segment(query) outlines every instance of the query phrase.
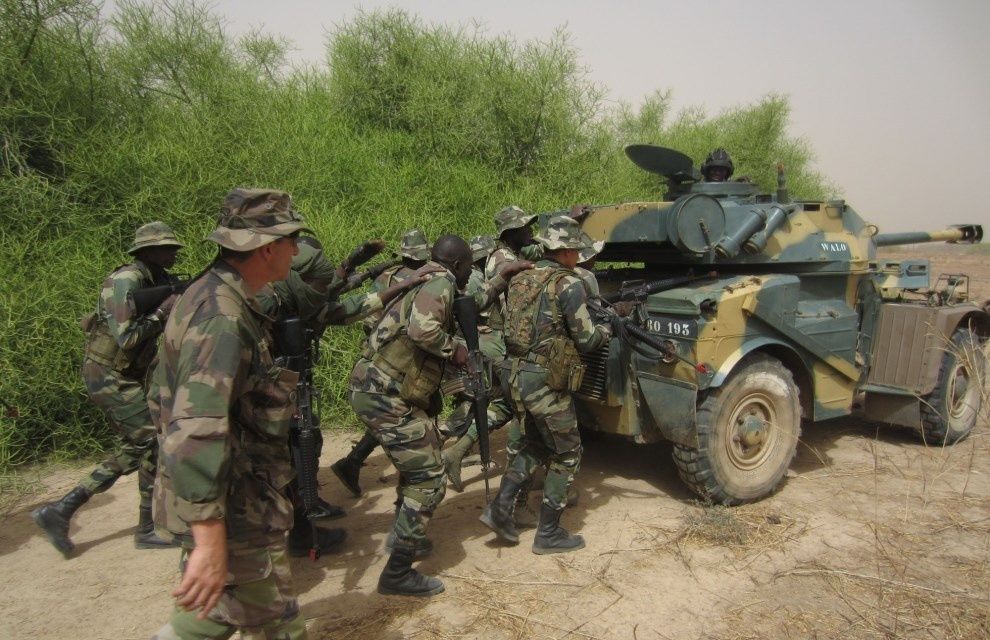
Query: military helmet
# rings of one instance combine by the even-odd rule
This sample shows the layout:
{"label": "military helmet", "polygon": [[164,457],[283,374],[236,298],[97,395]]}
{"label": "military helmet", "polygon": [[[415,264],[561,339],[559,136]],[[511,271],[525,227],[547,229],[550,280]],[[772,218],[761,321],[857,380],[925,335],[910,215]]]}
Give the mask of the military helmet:
{"label": "military helmet", "polygon": [[132,255],[144,248],[160,246],[169,246],[182,248],[184,245],[178,241],[172,229],[166,224],[160,221],[152,221],[141,226],[136,230],[134,240],[130,248],[127,249],[127,253]]}
{"label": "military helmet", "polygon": [[592,238],[582,231],[581,234],[584,245],[579,251],[578,265],[588,261],[595,257],[603,249],[605,242],[603,241],[596,241]]}
{"label": "military helmet", "polygon": [[300,231],[310,231],[302,217],[294,208],[289,194],[283,191],[264,189],[235,188],[227,194],[223,202],[217,228],[206,238],[224,247],[236,251],[250,251]]}
{"label": "military helmet", "polygon": [[710,152],[706,158],[700,169],[702,175],[707,178],[708,170],[713,168],[720,167],[726,169],[728,173],[726,177],[731,177],[734,171],[734,165],[728,152],[724,148],[720,147]]}
{"label": "military helmet", "polygon": [[586,247],[586,241],[587,235],[583,233],[578,222],[568,215],[556,215],[549,218],[545,227],[541,228],[533,238],[548,250],[565,249],[573,249],[580,250]]}
{"label": "military helmet", "polygon": [[429,260],[431,248],[423,231],[416,229],[411,229],[402,236],[400,247],[400,255],[405,258],[420,261]]}
{"label": "military helmet", "polygon": [[472,261],[475,262],[488,257],[495,249],[495,243],[493,238],[488,235],[477,235],[471,239],[470,244],[472,252]]}
{"label": "military helmet", "polygon": [[499,237],[507,230],[524,227],[532,224],[537,217],[535,214],[529,214],[519,207],[515,205],[511,205],[504,208],[497,213],[494,220],[496,227],[496,236]]}

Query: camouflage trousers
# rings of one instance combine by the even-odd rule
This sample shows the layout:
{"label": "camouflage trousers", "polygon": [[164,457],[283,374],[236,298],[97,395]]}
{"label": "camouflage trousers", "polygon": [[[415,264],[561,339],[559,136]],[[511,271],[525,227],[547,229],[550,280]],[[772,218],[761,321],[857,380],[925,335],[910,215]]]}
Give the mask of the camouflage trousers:
{"label": "camouflage trousers", "polygon": [[100,493],[110,488],[120,476],[138,471],[138,486],[141,506],[150,509],[157,455],[157,440],[155,427],[151,419],[146,399],[145,389],[139,381],[123,376],[118,372],[90,360],[85,360],[82,369],[83,378],[90,398],[95,405],[104,411],[114,429],[122,439],[121,444],[111,456],[96,466],[80,485],[92,493]]}
{"label": "camouflage trousers", "polygon": [[[568,392],[551,390],[546,386],[547,370],[511,357],[503,371],[506,391],[514,405],[517,419],[524,427],[521,447],[505,473],[523,486],[527,483],[538,467],[545,466],[547,470],[543,488],[543,504],[559,511],[566,506],[567,491],[579,469],[583,450],[573,400]],[[509,374],[508,367],[516,369]]]}
{"label": "camouflage trousers", "polygon": [[[204,620],[198,620],[196,611],[186,611],[177,606],[169,622],[153,636],[153,640],[229,639],[236,631],[242,631],[242,637],[263,638],[270,640],[294,640],[307,638],[307,632],[291,587],[291,571],[284,541],[266,547],[228,548],[228,583],[217,604]],[[180,561],[180,570],[184,571],[190,550],[184,548]]]}
{"label": "camouflage trousers", "polygon": [[399,473],[397,508],[393,529],[397,539],[412,544],[426,538],[426,529],[429,519],[445,495],[446,481],[440,446],[440,438],[434,419],[420,408],[405,402],[397,396],[352,390],[351,403],[354,411],[382,446],[386,454]]}

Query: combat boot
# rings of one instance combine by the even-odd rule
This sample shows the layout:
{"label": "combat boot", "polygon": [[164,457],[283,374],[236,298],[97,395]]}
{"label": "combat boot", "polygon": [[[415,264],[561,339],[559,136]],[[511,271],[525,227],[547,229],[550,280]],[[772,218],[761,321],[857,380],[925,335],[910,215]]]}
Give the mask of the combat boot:
{"label": "combat boot", "polygon": [[152,517],[152,511],[150,507],[139,507],[139,522],[136,530],[134,534],[134,541],[136,549],[152,549],[173,548],[179,546],[178,542],[165,540],[156,534]]}
{"label": "combat boot", "polygon": [[536,527],[538,523],[538,516],[529,504],[529,488],[528,484],[521,489],[516,498],[513,513],[513,522],[518,529],[531,529]]}
{"label": "combat boot", "polygon": [[556,510],[546,504],[541,505],[539,524],[531,551],[539,555],[574,551],[585,547],[585,542],[582,536],[576,534],[572,535],[567,530],[560,526],[559,521],[564,509]]}
{"label": "combat boot", "polygon": [[[346,530],[339,528],[330,528],[314,527],[307,523],[303,525],[296,525],[290,532],[288,538],[288,554],[292,557],[306,557],[313,548],[318,546],[320,552],[335,552],[347,537]],[[317,537],[317,546],[313,542],[314,530]]]}
{"label": "combat boot", "polygon": [[470,434],[465,434],[453,445],[444,451],[442,455],[445,469],[450,481],[450,485],[457,491],[462,492],[464,488],[461,478],[461,470],[464,457],[478,439]]}
{"label": "combat boot", "polygon": [[512,543],[518,543],[519,535],[514,523],[513,514],[516,498],[520,491],[521,485],[516,479],[507,474],[502,477],[498,493],[491,503],[487,505],[479,518],[481,522],[490,528],[501,538]]}
{"label": "combat boot", "polygon": [[414,557],[414,550],[399,543],[394,547],[385,567],[380,576],[377,589],[379,594],[388,595],[427,596],[435,595],[444,591],[444,585],[438,578],[422,574],[411,567]]}
{"label": "combat boot", "polygon": [[[411,547],[413,551],[415,559],[420,559],[430,554],[433,550],[434,546],[432,542],[429,538],[423,538],[412,543]],[[388,534],[385,544],[385,550],[391,554],[396,545],[396,536],[394,530]],[[404,542],[402,546],[409,546]]]}
{"label": "combat boot", "polygon": [[321,498],[318,498],[318,503],[311,511],[309,517],[313,519],[336,519],[347,515],[343,508],[329,503]]}
{"label": "combat boot", "polygon": [[331,465],[331,470],[351,493],[356,498],[363,494],[359,484],[359,475],[364,462],[378,444],[377,440],[371,434],[366,432],[362,438],[347,455]]}
{"label": "combat boot", "polygon": [[74,549],[74,545],[68,536],[69,525],[72,515],[91,498],[92,492],[81,486],[77,486],[57,502],[44,505],[34,510],[31,515],[35,522],[44,532],[52,544],[67,558]]}

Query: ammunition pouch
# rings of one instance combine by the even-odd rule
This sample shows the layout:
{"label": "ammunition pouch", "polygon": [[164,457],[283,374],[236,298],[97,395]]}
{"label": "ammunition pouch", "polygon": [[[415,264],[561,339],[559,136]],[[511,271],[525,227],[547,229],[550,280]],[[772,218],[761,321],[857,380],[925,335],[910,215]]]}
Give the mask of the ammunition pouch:
{"label": "ammunition pouch", "polygon": [[561,391],[574,392],[580,389],[585,373],[586,367],[580,358],[572,340],[566,336],[557,336],[547,342],[545,346],[532,355],[540,356],[542,351],[545,355],[541,358],[544,362],[535,362],[547,369],[547,387],[555,391]]}
{"label": "ammunition pouch", "polygon": [[110,333],[105,322],[101,322],[95,316],[89,320],[89,324],[92,328],[89,332],[87,338],[84,357],[112,370],[121,371],[127,368],[130,363],[125,351],[121,349]]}
{"label": "ammunition pouch", "polygon": [[371,358],[372,363],[400,384],[400,398],[426,411],[431,415],[439,413],[438,405],[443,402],[438,393],[443,376],[444,364],[442,360],[420,349],[405,335],[400,335],[381,347]]}

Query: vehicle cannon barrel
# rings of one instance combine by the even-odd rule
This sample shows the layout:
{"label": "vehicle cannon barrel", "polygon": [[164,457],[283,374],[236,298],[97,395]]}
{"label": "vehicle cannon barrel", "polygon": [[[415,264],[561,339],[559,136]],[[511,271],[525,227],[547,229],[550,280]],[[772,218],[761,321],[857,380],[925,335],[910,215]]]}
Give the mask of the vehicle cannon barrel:
{"label": "vehicle cannon barrel", "polygon": [[875,245],[880,246],[889,246],[935,242],[964,243],[973,244],[980,243],[983,237],[982,225],[968,224],[966,225],[954,225],[943,230],[932,232],[908,232],[879,234],[874,237]]}

